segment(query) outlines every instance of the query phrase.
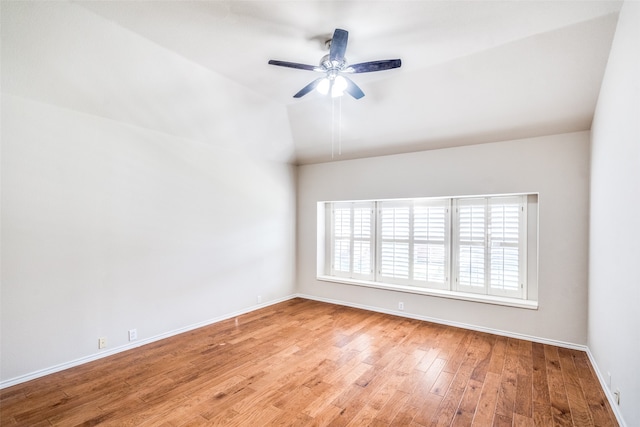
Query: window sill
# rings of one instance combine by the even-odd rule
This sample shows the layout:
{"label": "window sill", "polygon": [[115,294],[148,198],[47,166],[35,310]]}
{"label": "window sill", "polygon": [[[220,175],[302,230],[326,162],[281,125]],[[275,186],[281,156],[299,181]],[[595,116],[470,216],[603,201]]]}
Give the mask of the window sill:
{"label": "window sill", "polygon": [[435,289],[424,288],[360,280],[338,277],[321,275],[316,278],[321,281],[368,287],[373,288],[388,290],[453,299],[476,302],[506,306],[536,310],[538,309],[538,301],[516,299],[512,298],[466,293]]}

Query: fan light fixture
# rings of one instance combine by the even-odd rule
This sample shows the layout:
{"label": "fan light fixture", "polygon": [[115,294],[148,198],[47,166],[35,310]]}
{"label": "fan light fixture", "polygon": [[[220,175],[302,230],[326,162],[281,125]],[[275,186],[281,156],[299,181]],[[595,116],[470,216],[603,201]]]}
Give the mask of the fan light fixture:
{"label": "fan light fixture", "polygon": [[332,39],[328,43],[330,47],[330,53],[322,58],[319,66],[309,65],[276,60],[270,60],[268,64],[311,71],[325,73],[324,77],[317,78],[294,95],[295,98],[300,98],[315,89],[323,95],[330,93],[332,97],[340,97],[346,92],[356,99],[362,98],[365,94],[352,80],[344,75],[345,74],[381,71],[401,67],[401,59],[382,60],[349,65],[344,56],[346,50],[348,38],[348,31],[341,29],[335,29]]}
{"label": "fan light fixture", "polygon": [[318,83],[316,87],[316,91],[323,95],[330,93],[333,98],[339,97],[344,95],[344,92],[348,85],[347,80],[342,76],[338,75],[332,78],[330,77],[325,77],[321,79]]}

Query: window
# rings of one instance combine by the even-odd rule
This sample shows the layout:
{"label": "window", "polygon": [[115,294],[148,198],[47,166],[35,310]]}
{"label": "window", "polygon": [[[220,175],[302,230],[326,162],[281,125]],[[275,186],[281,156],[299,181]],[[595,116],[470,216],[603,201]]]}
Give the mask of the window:
{"label": "window", "polygon": [[340,277],[367,279],[373,279],[373,220],[374,216],[373,209],[374,204],[370,202],[348,202],[346,203],[333,203],[331,207],[331,228],[333,237],[331,241],[331,274]]}
{"label": "window", "polygon": [[[434,293],[439,295],[459,297],[464,294],[467,299],[493,299],[498,301],[535,299],[537,287],[528,299],[528,282],[530,277],[536,282],[536,274],[528,275],[527,263],[533,260],[528,256],[529,244],[528,236],[532,235],[531,244],[536,245],[537,224],[528,224],[528,204],[538,205],[536,195],[451,198],[407,199],[374,201],[330,202],[324,204],[325,218],[322,223],[325,230],[324,242],[328,261],[325,267],[319,267],[319,275],[323,280],[342,281],[336,278],[348,279],[347,283],[360,284],[419,293]],[[534,246],[532,253],[537,254]]]}
{"label": "window", "polygon": [[456,289],[460,291],[508,297],[523,298],[524,285],[526,280],[526,250],[525,205],[523,196],[513,197],[474,198],[454,200],[455,208],[455,226],[454,231],[456,238],[454,256]]}
{"label": "window", "polygon": [[448,259],[446,255],[449,250],[449,200],[428,201],[409,200],[407,201],[386,201],[378,203],[378,227],[379,241],[377,250],[378,256],[378,276],[385,282],[444,289],[448,287]]}

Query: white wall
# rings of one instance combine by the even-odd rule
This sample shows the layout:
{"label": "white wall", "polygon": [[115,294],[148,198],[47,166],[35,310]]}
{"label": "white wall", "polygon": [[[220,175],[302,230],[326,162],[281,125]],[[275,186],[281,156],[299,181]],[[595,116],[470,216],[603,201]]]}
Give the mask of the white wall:
{"label": "white wall", "polygon": [[[517,141],[503,142],[398,155],[303,166],[299,167],[298,194],[298,279],[299,292],[313,297],[363,305],[386,311],[395,311],[399,300],[404,302],[406,314],[426,317],[573,344],[585,345],[587,336],[587,279],[589,148],[589,132],[579,132]],[[539,310],[532,310],[389,291],[320,281],[316,280],[316,205],[317,201],[510,193],[524,193],[539,192]]]}
{"label": "white wall", "polygon": [[599,370],[607,381],[607,372],[611,373],[611,391],[621,390],[620,412],[628,426],[640,426],[640,364],[637,359],[640,352],[640,281],[637,270],[640,257],[640,2],[626,1],[622,8],[592,127],[591,204],[589,275],[589,326],[588,345]]}
{"label": "white wall", "polygon": [[5,94],[2,99],[2,190],[1,381],[6,381],[98,354],[97,337],[107,336],[108,350],[128,344],[127,329],[137,328],[140,341],[255,306],[257,294],[266,302],[292,295],[295,291],[295,169],[289,165],[257,159],[238,152]]}

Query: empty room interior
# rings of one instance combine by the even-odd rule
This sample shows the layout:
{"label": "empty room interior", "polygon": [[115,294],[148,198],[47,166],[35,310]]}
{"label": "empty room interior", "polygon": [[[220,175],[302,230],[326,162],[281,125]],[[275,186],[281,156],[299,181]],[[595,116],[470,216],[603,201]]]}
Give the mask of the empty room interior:
{"label": "empty room interior", "polygon": [[575,425],[640,426],[640,281],[634,272],[640,261],[640,7],[637,1],[31,1],[1,1],[1,174],[0,425]]}

